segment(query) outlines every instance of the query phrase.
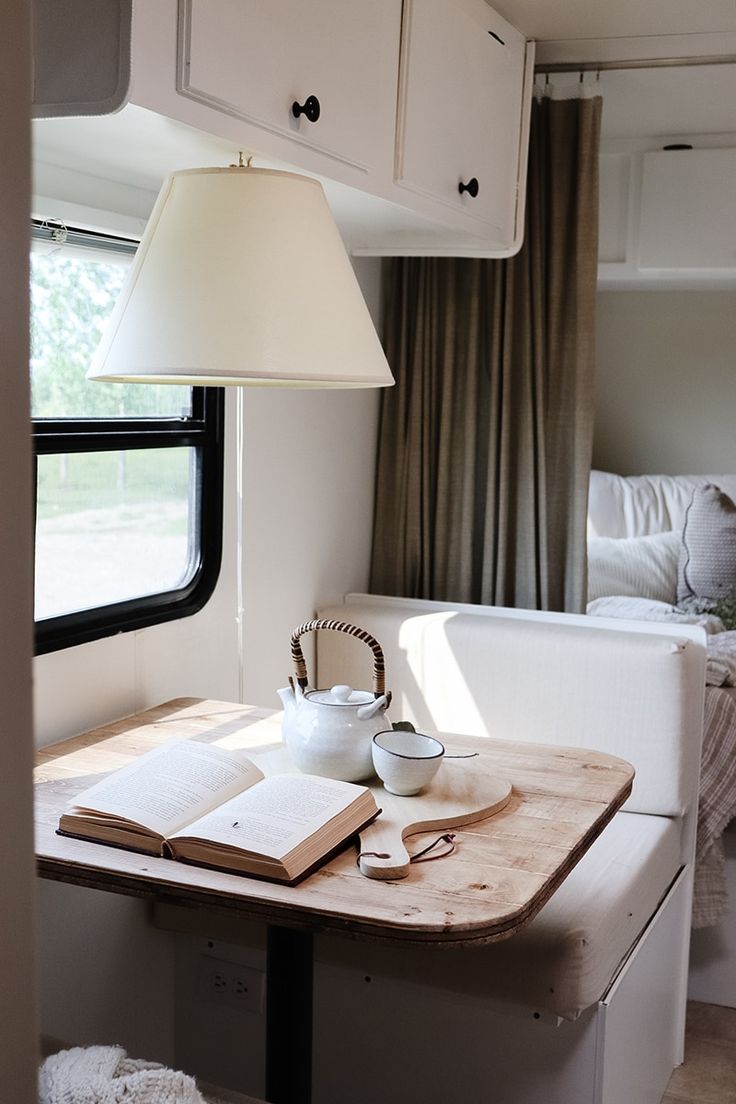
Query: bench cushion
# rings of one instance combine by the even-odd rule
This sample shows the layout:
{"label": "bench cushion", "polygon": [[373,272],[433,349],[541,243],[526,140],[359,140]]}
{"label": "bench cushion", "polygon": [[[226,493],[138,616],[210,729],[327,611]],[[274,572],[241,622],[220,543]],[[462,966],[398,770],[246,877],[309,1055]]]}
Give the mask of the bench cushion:
{"label": "bench cushion", "polygon": [[[617,970],[666,893],[680,866],[680,826],[676,821],[662,817],[619,812],[535,919],[521,932],[505,941],[476,948],[439,948],[395,947],[365,948],[360,968],[379,974],[383,970],[404,980],[462,995],[462,999],[500,999],[528,1009],[572,1019],[604,995]],[[354,945],[340,948],[333,942],[328,953],[354,963],[357,955]]]}

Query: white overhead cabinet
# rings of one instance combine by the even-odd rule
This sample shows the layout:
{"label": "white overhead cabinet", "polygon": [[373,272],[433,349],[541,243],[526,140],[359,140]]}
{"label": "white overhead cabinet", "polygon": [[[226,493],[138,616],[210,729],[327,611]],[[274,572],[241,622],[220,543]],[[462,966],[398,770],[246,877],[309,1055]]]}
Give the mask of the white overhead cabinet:
{"label": "white overhead cabinet", "polygon": [[403,187],[434,200],[477,232],[510,245],[514,237],[524,112],[525,38],[481,0],[405,0],[398,110],[396,180]]}
{"label": "white overhead cabinet", "polygon": [[[502,256],[516,252],[521,244],[534,47],[481,0],[236,0],[151,0],[133,5],[129,104],[116,114],[90,120],[47,120],[37,127],[37,178],[43,186],[45,157],[56,172],[66,145],[70,169],[103,179],[156,191],[168,171],[206,164],[232,164],[240,150],[257,165],[309,173],[320,178],[347,244],[355,253]],[[59,6],[93,4],[98,0],[56,0]]]}
{"label": "white overhead cabinet", "polygon": [[736,288],[736,149],[733,144],[688,148],[688,140],[676,143],[680,148],[641,149],[606,151],[601,158],[601,189],[599,255],[599,284],[603,287],[658,287]]}
{"label": "white overhead cabinet", "polygon": [[311,0],[307,3],[281,0],[180,0],[178,91],[217,110],[223,110],[266,132],[275,133],[367,172],[390,163],[390,139],[394,125],[401,10],[401,0]]}

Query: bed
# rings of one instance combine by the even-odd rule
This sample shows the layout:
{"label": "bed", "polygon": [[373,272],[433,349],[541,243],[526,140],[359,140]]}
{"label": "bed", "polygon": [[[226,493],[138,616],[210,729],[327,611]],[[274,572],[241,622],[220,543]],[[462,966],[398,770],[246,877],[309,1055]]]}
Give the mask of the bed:
{"label": "bed", "polygon": [[649,475],[627,476],[597,471],[591,472],[588,517],[588,615],[699,624],[706,633],[708,653],[693,913],[693,928],[716,926],[728,906],[722,833],[736,815],[736,504],[736,474],[704,475]]}

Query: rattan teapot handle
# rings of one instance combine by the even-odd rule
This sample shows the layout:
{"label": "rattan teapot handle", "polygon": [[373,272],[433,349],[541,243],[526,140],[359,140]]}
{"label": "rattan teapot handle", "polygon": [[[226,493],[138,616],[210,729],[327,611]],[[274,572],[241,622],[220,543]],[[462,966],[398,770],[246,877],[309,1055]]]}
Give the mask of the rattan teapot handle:
{"label": "rattan teapot handle", "polygon": [[373,653],[373,691],[375,699],[385,694],[389,705],[391,696],[385,689],[385,668],[383,652],[380,645],[373,636],[366,631],[354,625],[336,620],[326,619],[316,619],[304,623],[294,630],[291,636],[291,651],[297,684],[304,690],[308,685],[307,670],[299,638],[306,632],[321,630],[330,630],[342,632],[355,637],[369,646]]}

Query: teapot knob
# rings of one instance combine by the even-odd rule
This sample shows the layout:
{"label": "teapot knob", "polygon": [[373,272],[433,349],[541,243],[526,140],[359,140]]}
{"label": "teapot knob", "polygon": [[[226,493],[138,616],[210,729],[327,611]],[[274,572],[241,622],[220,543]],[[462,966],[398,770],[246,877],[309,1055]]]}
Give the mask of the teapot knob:
{"label": "teapot knob", "polygon": [[333,697],[340,703],[347,703],[353,691],[352,687],[340,683],[339,685],[333,686],[330,691]]}

